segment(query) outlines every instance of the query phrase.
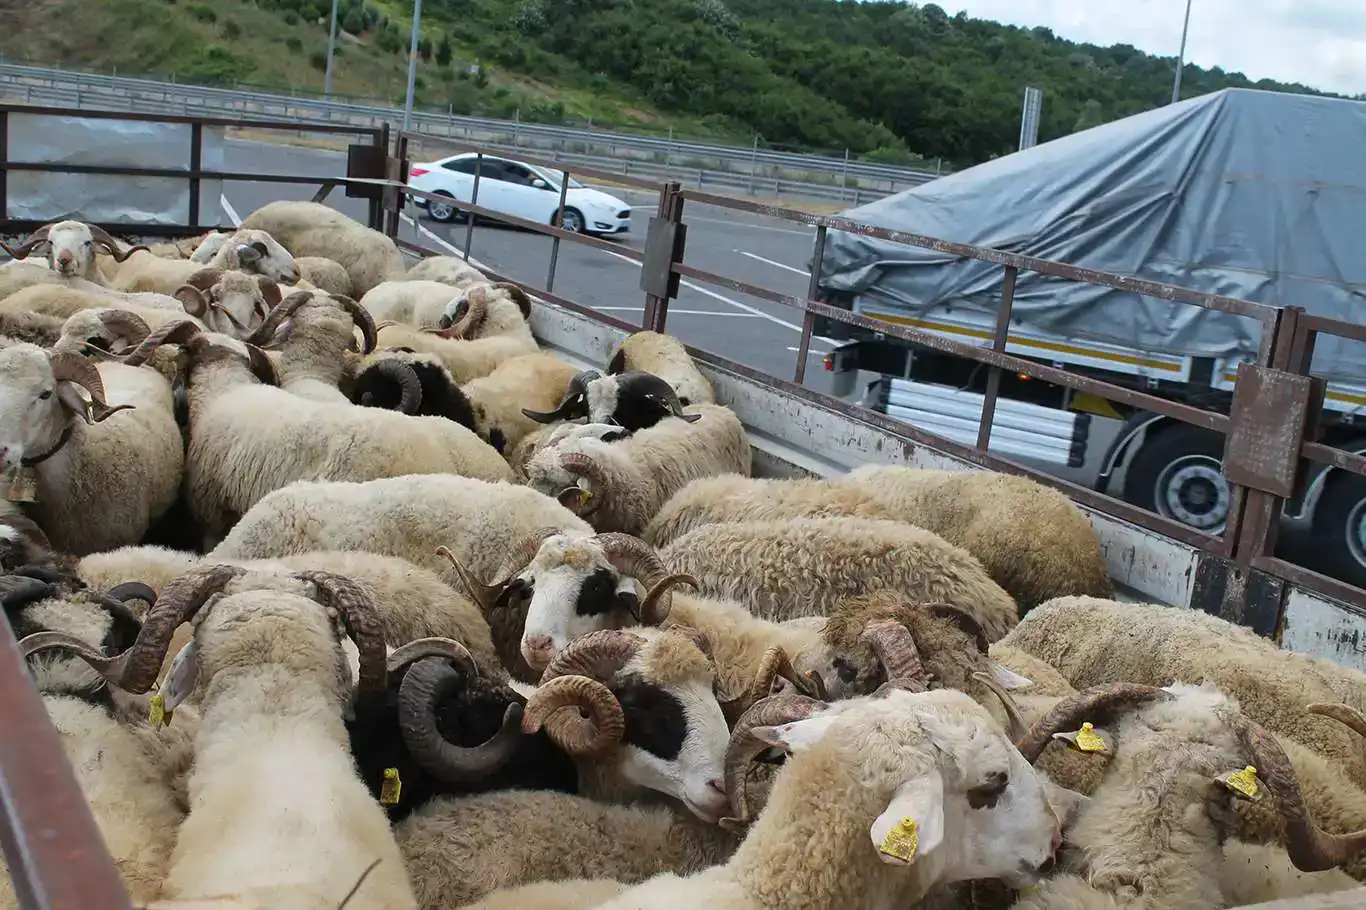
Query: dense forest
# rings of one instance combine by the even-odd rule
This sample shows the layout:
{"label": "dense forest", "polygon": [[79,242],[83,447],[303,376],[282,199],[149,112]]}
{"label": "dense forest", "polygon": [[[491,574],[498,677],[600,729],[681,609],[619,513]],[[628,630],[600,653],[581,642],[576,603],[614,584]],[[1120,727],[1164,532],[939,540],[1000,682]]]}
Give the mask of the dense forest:
{"label": "dense forest", "polygon": [[[1045,28],[1022,28],[946,13],[937,4],[847,0],[424,0],[418,101],[459,113],[648,129],[747,141],[755,136],[766,146],[819,150],[893,162],[938,157],[962,166],[1015,150],[1023,90],[1030,85],[1044,89],[1041,141],[1167,103],[1175,62],[1126,45],[1103,47],[1066,41]],[[45,63],[92,65],[203,81],[318,90],[322,78],[329,0],[59,0],[66,6],[83,6],[86,17],[32,15],[0,41],[0,51]],[[413,0],[340,0],[339,91],[394,99],[401,95]],[[1314,90],[1187,64],[1182,76],[1186,98],[1231,86],[1302,92]],[[80,22],[89,23],[90,40],[79,39]],[[118,18],[102,25],[103,10]]]}

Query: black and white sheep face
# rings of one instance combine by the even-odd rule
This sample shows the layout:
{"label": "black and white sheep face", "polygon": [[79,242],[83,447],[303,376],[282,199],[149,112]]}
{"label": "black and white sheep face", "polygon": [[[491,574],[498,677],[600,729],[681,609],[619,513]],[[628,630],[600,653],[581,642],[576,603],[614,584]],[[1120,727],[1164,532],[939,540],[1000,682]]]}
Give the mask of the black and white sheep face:
{"label": "black and white sheep face", "polygon": [[895,689],[885,695],[838,701],[804,720],[755,730],[760,739],[797,755],[809,750],[834,751],[848,771],[849,784],[875,799],[868,806],[870,848],[881,861],[894,866],[928,867],[939,884],[995,877],[1018,889],[1035,883],[1051,869],[1062,832],[1044,782],[983,708],[963,693],[950,690],[913,694]]}
{"label": "black and white sheep face", "polygon": [[616,763],[622,778],[640,787],[657,791],[678,800],[698,818],[713,823],[726,813],[729,805],[724,786],[724,758],[731,734],[715,695],[711,675],[684,680],[671,680],[666,686],[630,672],[619,676],[610,686],[624,710],[626,729]]}
{"label": "black and white sheep face", "polygon": [[619,575],[612,566],[600,543],[593,539],[558,535],[543,542],[536,556],[519,579],[523,597],[529,590],[530,600],[520,646],[522,656],[534,671],[542,671],[569,643],[594,631],[620,628],[632,624],[632,615],[640,606],[634,579]]}

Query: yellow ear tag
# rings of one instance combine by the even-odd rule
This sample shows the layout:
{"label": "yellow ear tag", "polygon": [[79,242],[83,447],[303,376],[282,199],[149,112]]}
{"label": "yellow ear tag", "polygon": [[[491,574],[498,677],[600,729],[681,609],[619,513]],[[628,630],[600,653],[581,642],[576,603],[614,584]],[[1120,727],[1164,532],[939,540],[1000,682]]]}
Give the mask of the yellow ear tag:
{"label": "yellow ear tag", "polygon": [[1256,767],[1249,765],[1242,770],[1221,775],[1218,779],[1229,789],[1249,799],[1258,799],[1260,792],[1259,782],[1256,775]]}
{"label": "yellow ear tag", "polygon": [[149,710],[148,721],[149,725],[155,730],[167,725],[168,720],[168,716],[164,706],[164,697],[159,693],[151,697]]}
{"label": "yellow ear tag", "polygon": [[401,783],[398,770],[392,767],[384,770],[380,798],[381,805],[395,805],[400,801]]}
{"label": "yellow ear tag", "polygon": [[1094,731],[1093,723],[1085,722],[1075,736],[1075,744],[1078,750],[1085,752],[1107,752],[1106,740]]}
{"label": "yellow ear tag", "polygon": [[901,819],[896,826],[890,829],[879,846],[879,851],[884,854],[909,863],[914,859],[918,846],[918,824],[910,815]]}

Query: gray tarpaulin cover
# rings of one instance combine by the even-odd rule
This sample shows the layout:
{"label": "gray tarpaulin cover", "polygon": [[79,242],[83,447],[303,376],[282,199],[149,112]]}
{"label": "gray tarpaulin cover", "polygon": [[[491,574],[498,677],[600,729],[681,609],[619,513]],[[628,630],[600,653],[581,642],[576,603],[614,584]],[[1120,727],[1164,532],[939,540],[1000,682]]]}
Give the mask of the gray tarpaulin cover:
{"label": "gray tarpaulin cover", "polygon": [[[852,220],[958,242],[990,247],[1278,306],[1301,306],[1313,314],[1356,322],[1366,321],[1366,103],[1250,90],[1225,90],[1116,121],[1006,156],[844,213]],[[1257,352],[1257,324],[1228,314],[1023,272],[1019,275],[1014,306],[1018,324],[1072,339],[1090,339],[1171,354],[1206,356]],[[1000,300],[1002,268],[925,249],[831,231],[822,263],[822,286],[869,296],[883,309],[921,317],[953,307],[994,314]],[[1313,370],[1334,379],[1366,379],[1366,345],[1320,336]]]}

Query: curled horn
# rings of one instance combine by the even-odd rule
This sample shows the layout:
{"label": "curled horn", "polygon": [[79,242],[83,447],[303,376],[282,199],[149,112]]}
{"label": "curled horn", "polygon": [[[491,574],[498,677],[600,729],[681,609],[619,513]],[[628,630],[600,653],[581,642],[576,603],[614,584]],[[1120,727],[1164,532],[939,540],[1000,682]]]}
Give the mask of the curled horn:
{"label": "curled horn", "polygon": [[608,485],[606,474],[600,465],[589,455],[579,452],[568,452],[561,455],[560,464],[563,469],[592,481],[599,491]]}
{"label": "curled horn", "polygon": [[377,329],[374,319],[362,305],[347,295],[335,295],[334,297],[351,316],[355,324],[362,332],[363,341],[361,353],[366,354],[373,352],[377,344]]}
{"label": "curled horn", "polygon": [[509,282],[495,282],[492,287],[506,291],[520,310],[524,320],[529,319],[531,312],[531,299],[523,289],[517,285]]}
{"label": "curled horn", "polygon": [[359,654],[359,667],[356,697],[358,702],[383,698],[387,684],[387,659],[382,627],[373,598],[364,588],[346,576],[324,571],[304,571],[294,576],[312,583],[317,591],[319,603],[337,611]]}
{"label": "curled horn", "polygon": [[[621,574],[637,579],[647,590],[646,601],[641,605],[639,614],[635,618],[644,625],[657,625],[668,617],[671,607],[671,589],[675,584],[690,582],[696,587],[698,583],[689,575],[671,576],[652,547],[640,538],[620,532],[607,532],[596,535],[610,564]],[[661,582],[667,578],[675,579],[671,584],[661,586]]]}
{"label": "curled horn", "polygon": [[1009,728],[1008,733],[1012,741],[1017,742],[1022,741],[1029,731],[1029,727],[1018,704],[1008,690],[989,673],[974,672],[972,676],[989,689],[1000,701],[1006,713]]}
{"label": "curled horn", "polygon": [[1015,743],[1016,747],[1031,764],[1036,762],[1056,733],[1077,728],[1085,718],[1127,707],[1136,708],[1155,700],[1170,700],[1173,696],[1162,688],[1130,683],[1111,683],[1091,687],[1064,699],[1031,727],[1026,735]]}
{"label": "curled horn", "polygon": [[655,374],[647,372],[634,371],[620,374],[619,380],[622,391],[647,398],[666,407],[672,415],[688,422],[695,422],[701,419],[702,414],[688,414],[683,411],[683,406],[675,389],[667,381]]}
{"label": "curled horn", "polygon": [[575,758],[603,758],[617,748],[625,732],[625,718],[620,702],[607,686],[595,679],[579,675],[569,675],[542,682],[528,700],[522,722],[522,732],[533,733],[544,728],[548,737],[566,753]]}
{"label": "curled horn", "polygon": [[135,252],[140,250],[150,252],[149,248],[143,245],[133,245],[126,251],[120,252],[117,243],[114,238],[103,229],[93,224],[87,224],[94,240],[104,246],[116,261],[122,263]]}
{"label": "curled horn", "polygon": [[723,713],[729,723],[735,724],[751,706],[773,694],[774,683],[780,678],[789,682],[797,693],[810,696],[814,690],[806,681],[799,678],[785,650],[779,646],[772,646],[765,651],[755,675],[747,689],[735,697],[720,700]]}
{"label": "curled horn", "polygon": [[55,380],[73,382],[84,387],[88,391],[91,401],[85,408],[84,417],[87,423],[101,422],[119,411],[133,409],[132,405],[109,406],[106,401],[104,389],[101,378],[94,364],[80,355],[69,352],[60,352],[50,355],[51,369]]}
{"label": "curled horn", "polygon": [[110,588],[106,593],[107,598],[120,602],[125,602],[129,600],[141,600],[151,605],[155,604],[157,597],[156,591],[147,584],[137,581],[127,581]]}
{"label": "curled horn", "polygon": [[500,729],[487,741],[475,747],[461,747],[450,742],[441,735],[437,721],[437,711],[442,702],[465,684],[466,676],[477,672],[472,658],[466,650],[462,656],[448,655],[459,667],[453,666],[441,657],[428,655],[419,658],[408,670],[399,688],[398,709],[401,736],[414,760],[427,772],[450,786],[460,786],[487,776],[505,765],[515,752],[522,736],[523,706],[514,702],[507,707]]}
{"label": "curled horn", "polygon": [[108,309],[99,312],[98,317],[101,323],[112,332],[124,338],[135,340],[139,342],[151,333],[151,329],[142,317],[130,311],[121,309]]}
{"label": "curled horn", "polygon": [[186,279],[185,284],[202,292],[207,292],[223,278],[225,270],[215,267],[206,267],[198,270]]}
{"label": "curled horn", "polygon": [[603,683],[610,681],[621,668],[632,659],[645,644],[644,638],[623,630],[600,630],[586,635],[573,641],[555,656],[543,672],[541,684],[561,676],[585,676]]}
{"label": "curled horn", "polygon": [[278,374],[273,362],[265,351],[256,345],[249,343],[245,343],[248,355],[251,372],[264,384],[278,387],[280,383]]}
{"label": "curled horn", "polygon": [[182,344],[204,332],[202,327],[194,322],[187,320],[179,320],[164,324],[156,330],[147,335],[136,348],[122,356],[122,362],[129,366],[140,366],[148,361],[157,348],[164,344]]}
{"label": "curled horn", "polygon": [[524,408],[521,410],[524,416],[539,423],[546,424],[560,420],[587,415],[585,400],[588,383],[602,376],[598,371],[589,369],[579,372],[571,380],[566,389],[565,395],[559,405],[552,412],[539,412]]}
{"label": "curled horn", "polygon": [[[399,412],[410,415],[418,413],[422,400],[422,387],[420,379],[415,370],[410,364],[394,359],[385,359],[377,361],[371,368],[378,375],[391,380],[400,388],[400,400],[396,409]],[[374,392],[366,391],[360,395],[360,404],[367,406],[374,406]]]}
{"label": "curled horn", "polygon": [[461,664],[463,668],[472,673],[477,673],[477,666],[472,655],[462,643],[453,639],[438,637],[430,637],[411,641],[393,650],[386,658],[386,668],[388,673],[393,674],[426,657],[440,657],[449,658]]}
{"label": "curled horn", "polygon": [[533,560],[542,543],[550,537],[562,533],[559,528],[541,527],[517,540],[508,551],[494,581],[488,584],[481,583],[464,567],[450,550],[444,546],[438,547],[437,554],[447,557],[468,594],[485,609],[495,604],[515,577]]}
{"label": "curled horn", "polygon": [[751,761],[770,746],[767,742],[754,735],[754,728],[776,726],[804,719],[829,706],[824,702],[800,695],[767,696],[753,704],[738,720],[732,732],[724,762],[724,782],[734,815],[720,819],[720,826],[729,831],[743,830],[750,820],[747,790],[747,774]]}
{"label": "curled horn", "polygon": [[872,647],[884,669],[888,685],[895,684],[895,688],[903,688],[913,691],[926,691],[927,674],[920,657],[917,645],[908,629],[897,620],[883,619],[869,622],[860,636],[861,640]]}
{"label": "curled horn", "polygon": [[15,248],[7,248],[10,255],[16,260],[26,258],[38,246],[48,240],[48,233],[55,223],[49,223],[39,227]]}
{"label": "curled horn", "polygon": [[980,624],[976,618],[963,609],[947,603],[931,603],[922,608],[932,616],[950,621],[972,640],[981,654],[986,655],[989,650],[989,642]]}
{"label": "curled horn", "polygon": [[144,619],[141,630],[132,646],[113,660],[109,672],[99,671],[118,687],[133,693],[145,693],[156,679],[175,631],[181,624],[191,619],[209,598],[246,571],[240,567],[228,565],[215,565],[195,569],[168,584]]}
{"label": "curled horn", "polygon": [[648,590],[639,607],[640,612],[639,621],[644,625],[659,625],[668,617],[672,606],[672,587],[681,584],[688,584],[696,590],[700,589],[701,584],[693,575],[686,573],[673,573],[659,578]]}
{"label": "curled horn", "polygon": [[24,575],[13,574],[0,577],[0,604],[6,611],[22,605],[53,596],[57,593],[56,585],[49,581]]}
{"label": "curled horn", "polygon": [[1327,717],[1340,723],[1362,736],[1366,738],[1366,716],[1361,711],[1348,705],[1337,703],[1313,703],[1307,705],[1305,710],[1311,714]]}
{"label": "curled horn", "polygon": [[[1230,713],[1227,718],[1235,734],[1250,756],[1260,778],[1276,799],[1284,819],[1286,852],[1297,869],[1306,872],[1322,871],[1346,864],[1366,848],[1366,829],[1337,835],[1325,832],[1310,818],[1293,765],[1276,738],[1262,727],[1239,713]],[[1334,713],[1318,711],[1326,716],[1337,717]]]}
{"label": "curled horn", "polygon": [[76,636],[60,632],[46,631],[31,634],[23,638],[19,643],[20,653],[24,659],[51,650],[61,650],[80,658],[108,682],[115,683],[122,667],[120,660],[122,656],[108,657],[98,649]]}
{"label": "curled horn", "polygon": [[459,321],[455,322],[442,332],[443,337],[452,337],[470,340],[483,326],[488,316],[487,288],[483,286],[477,286],[472,288],[467,292],[468,310],[464,318]]}
{"label": "curled horn", "polygon": [[262,345],[270,342],[284,321],[292,317],[297,310],[312,299],[312,291],[296,291],[283,299],[281,303],[272,309],[268,316],[246,340],[249,344]]}

